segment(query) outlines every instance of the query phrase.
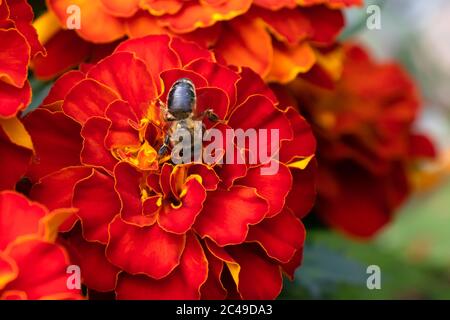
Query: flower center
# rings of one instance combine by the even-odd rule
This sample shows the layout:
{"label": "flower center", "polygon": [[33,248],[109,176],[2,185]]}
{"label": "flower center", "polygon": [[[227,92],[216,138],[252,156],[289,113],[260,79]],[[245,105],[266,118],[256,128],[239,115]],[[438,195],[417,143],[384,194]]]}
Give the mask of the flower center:
{"label": "flower center", "polygon": [[121,148],[114,149],[114,153],[117,158],[123,161],[125,161],[137,168],[144,171],[154,170],[158,170],[158,164],[157,153],[155,149],[146,141],[142,145],[138,147],[128,146]]}

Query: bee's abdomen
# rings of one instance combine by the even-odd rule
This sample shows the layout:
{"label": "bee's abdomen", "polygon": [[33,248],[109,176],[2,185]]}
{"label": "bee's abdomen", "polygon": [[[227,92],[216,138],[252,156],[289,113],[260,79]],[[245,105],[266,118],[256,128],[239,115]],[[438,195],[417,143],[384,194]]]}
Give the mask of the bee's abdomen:
{"label": "bee's abdomen", "polygon": [[191,80],[183,78],[176,81],[171,88],[168,95],[168,99],[167,103],[169,112],[173,114],[180,113],[186,113],[193,112],[195,107],[195,103],[196,97],[195,92],[195,88]]}

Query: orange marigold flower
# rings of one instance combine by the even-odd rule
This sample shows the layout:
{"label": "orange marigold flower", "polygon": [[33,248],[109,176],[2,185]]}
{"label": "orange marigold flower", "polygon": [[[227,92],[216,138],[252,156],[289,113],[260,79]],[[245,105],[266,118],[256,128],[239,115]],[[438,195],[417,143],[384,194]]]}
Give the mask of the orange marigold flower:
{"label": "orange marigold flower", "polygon": [[418,114],[420,102],[417,90],[409,75],[396,63],[378,64],[359,46],[348,44],[342,49],[344,53],[343,73],[341,79],[335,83],[335,88],[331,90],[320,88],[302,80],[296,80],[289,90],[295,96],[302,112],[312,124],[318,141],[318,156],[319,166],[318,185],[319,197],[315,210],[327,223],[349,234],[363,238],[372,236],[390,221],[395,211],[410,193],[410,183],[408,173],[411,163],[419,158],[434,157],[434,147],[426,137],[414,134],[412,126]]}
{"label": "orange marigold flower", "polygon": [[[282,108],[259,76],[247,68],[231,69],[219,63],[211,53],[193,43],[162,35],[128,40],[119,45],[113,54],[84,70],[68,72],[57,80],[42,107],[31,113],[24,121],[33,138],[37,157],[28,174],[36,183],[31,192],[32,198],[40,200],[52,209],[68,206],[78,208],[77,218],[67,222],[60,230],[70,232],[64,237],[75,260],[81,267],[85,284],[89,289],[102,292],[115,291],[118,299],[216,299],[230,297],[249,299],[276,298],[282,287],[282,273],[292,276],[301,259],[305,232],[300,220],[310,209],[314,200],[314,164],[315,140],[307,123],[292,107]],[[260,169],[268,164],[174,164],[167,160],[158,158],[157,151],[163,143],[164,129],[159,100],[166,101],[169,89],[179,78],[188,78],[195,84],[197,97],[197,113],[212,108],[220,120],[218,124],[205,119],[203,123],[207,128],[228,129],[278,129],[281,142],[279,153],[279,170],[273,175],[261,175]],[[233,147],[227,146],[224,155],[236,151]]]}
{"label": "orange marigold flower", "polygon": [[[88,2],[69,0],[47,0],[50,12],[43,19],[54,20],[55,15],[61,27],[66,28],[67,21],[73,19],[73,12],[66,9],[72,5],[77,5],[81,12],[79,29],[75,30],[80,37],[91,43],[109,43],[125,37],[137,37],[153,34],[161,34],[176,35],[214,50],[227,60],[228,64],[250,67],[267,81],[286,83],[292,80],[300,73],[308,72],[317,61],[317,49],[331,45],[345,23],[340,9],[348,6],[361,4],[363,0],[285,0],[281,1],[267,0],[189,0],[174,0],[166,1],[156,0],[134,1],[114,0],[96,0]],[[78,51],[70,55],[72,61],[81,61],[82,52]],[[48,60],[41,61],[39,71],[45,69],[46,64],[55,64]],[[56,49],[56,40],[52,40],[48,47]],[[47,34],[49,22],[42,29],[42,33]],[[66,33],[73,36],[71,32]]]}
{"label": "orange marigold flower", "polygon": [[73,210],[66,210],[62,209],[50,212],[40,204],[31,202],[22,195],[12,191],[2,191],[0,195],[0,300],[5,299],[28,299],[32,300],[45,299],[81,299],[80,291],[76,289],[69,289],[67,285],[68,274],[66,272],[70,263],[66,251],[59,245],[54,243],[57,233],[59,222],[69,215],[73,214]]}

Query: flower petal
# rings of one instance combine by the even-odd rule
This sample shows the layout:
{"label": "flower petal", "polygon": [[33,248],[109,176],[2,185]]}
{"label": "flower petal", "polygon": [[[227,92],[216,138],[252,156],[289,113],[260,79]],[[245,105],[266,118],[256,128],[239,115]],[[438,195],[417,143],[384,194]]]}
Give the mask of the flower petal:
{"label": "flower petal", "polygon": [[208,237],[215,241],[219,246],[242,243],[247,236],[249,224],[255,224],[261,221],[267,212],[268,206],[267,202],[258,196],[255,189],[241,186],[234,186],[229,191],[220,189],[213,192],[209,193],[204,205],[204,209],[197,219],[194,228],[202,237]]}
{"label": "flower petal", "polygon": [[106,251],[107,256],[111,262],[130,274],[142,274],[155,279],[161,279],[167,276],[179,265],[181,256],[183,252],[186,240],[185,235],[176,235],[162,230],[157,224],[147,227],[141,227],[126,223],[118,216],[110,223],[110,240],[107,246]]}
{"label": "flower petal", "polygon": [[84,165],[88,165],[103,168],[109,172],[112,172],[117,161],[112,155],[105,145],[105,140],[109,128],[112,123],[107,119],[99,117],[90,117],[85,123],[81,131],[81,135],[84,139],[83,143],[83,147],[80,155],[81,161]]}
{"label": "flower petal", "polygon": [[15,29],[0,29],[0,40],[4,45],[0,51],[0,81],[4,82],[20,89],[25,84],[27,77],[27,72],[28,62],[30,58],[30,48],[24,36]]}
{"label": "flower petal", "polygon": [[217,21],[230,20],[246,12],[250,7],[252,0],[230,0],[215,6],[209,6],[196,2],[191,1],[184,4],[183,8],[175,14],[163,16],[161,20],[163,24],[167,26],[173,31],[177,33],[185,33],[190,32],[200,27],[204,28],[209,27],[216,23]]}
{"label": "flower petal", "polygon": [[191,175],[198,175],[201,177],[203,186],[207,191],[211,191],[216,190],[220,179],[219,178],[216,173],[214,169],[206,165],[202,164],[193,164],[189,166],[188,171],[188,176]]}
{"label": "flower petal", "polygon": [[114,147],[129,146],[139,146],[140,142],[138,132],[131,124],[132,122],[136,126],[140,122],[127,102],[121,100],[117,100],[109,105],[106,111],[106,117],[111,121],[111,125],[105,138],[105,146],[110,149]]}
{"label": "flower petal", "polygon": [[32,61],[32,68],[35,75],[38,79],[48,80],[72,68],[77,66],[87,58],[91,52],[92,44],[82,39],[72,30],[60,30],[45,43],[45,46],[47,54],[45,56],[41,55],[37,55]]}
{"label": "flower petal", "polygon": [[293,136],[293,133],[288,119],[284,113],[275,107],[273,103],[267,97],[259,95],[255,95],[249,97],[240,107],[236,108],[229,118],[228,124],[234,129],[240,128],[244,130],[253,129],[257,131],[261,129],[266,129],[270,132],[272,129],[279,130],[279,141],[287,140],[291,140]]}
{"label": "flower petal", "polygon": [[92,79],[84,79],[75,85],[70,91],[65,98],[62,107],[64,113],[74,119],[81,124],[84,124],[90,117],[97,116],[103,116],[108,105],[115,100],[118,99],[118,95],[106,86],[99,82]]}
{"label": "flower petal", "polygon": [[204,202],[206,198],[206,191],[202,184],[194,178],[188,179],[183,187],[183,195],[181,197],[179,206],[175,206],[171,203],[164,203],[158,217],[158,224],[166,231],[179,234],[184,234],[191,228],[195,221],[195,220],[202,210]]}
{"label": "flower petal", "polygon": [[204,59],[199,59],[189,64],[186,68],[195,72],[207,79],[208,85],[212,87],[217,87],[223,90],[228,96],[230,103],[230,105],[234,105],[236,100],[236,82],[241,78],[238,74],[231,70],[217,63],[214,63]]}
{"label": "flower petal", "polygon": [[55,81],[50,90],[47,96],[42,103],[42,107],[49,109],[51,111],[61,111],[61,107],[65,97],[75,85],[79,82],[84,79],[85,76],[83,72],[76,70],[72,70],[65,73]]}
{"label": "flower petal", "polygon": [[[291,168],[291,172],[293,179],[293,183],[292,188],[286,199],[286,206],[292,210],[298,218],[302,219],[312,208],[315,202],[317,193],[316,188],[316,179],[317,163],[314,159],[306,168],[302,170],[297,168]],[[299,201],[300,198],[303,201]]]}
{"label": "flower petal", "polygon": [[39,221],[49,212],[40,204],[31,202],[24,197],[15,192],[10,191],[0,192],[0,251],[5,249],[8,244],[14,241],[18,237],[26,235],[37,234],[39,230]]}
{"label": "flower petal", "polygon": [[20,88],[15,87],[4,82],[0,80],[0,100],[2,103],[0,110],[0,119],[5,118],[10,118],[16,116],[17,112],[18,112],[26,108],[31,101],[31,88],[28,82],[25,82],[24,86]]}
{"label": "flower petal", "polygon": [[293,257],[296,252],[302,248],[305,240],[306,232],[302,223],[287,209],[283,209],[279,214],[272,218],[265,219],[260,223],[250,227],[247,239],[248,242],[256,242],[260,244],[269,256],[283,263],[289,262]]}
{"label": "flower petal", "polygon": [[[92,175],[92,169],[85,167],[68,167],[50,174],[43,178],[36,184],[32,188],[30,194],[30,198],[40,202],[47,206],[51,211],[59,208],[68,208],[72,207],[72,201],[75,185],[80,181]],[[70,218],[60,226],[60,231],[64,232],[70,230],[78,219],[75,215],[71,218]]]}
{"label": "flower petal", "polygon": [[0,150],[2,150],[2,154],[0,158],[0,176],[2,177],[0,180],[0,190],[14,189],[16,184],[19,180],[26,172],[30,163],[32,155],[32,150],[22,146],[20,146],[12,142],[1,126],[0,127]]}
{"label": "flower petal", "polygon": [[123,274],[119,276],[118,286],[116,290],[118,299],[149,299],[153,300],[158,299],[183,300],[200,299],[200,287],[206,280],[208,272],[208,263],[202,247],[196,237],[193,233],[188,233],[186,240],[186,245],[178,267],[173,272],[163,279],[155,280],[142,275],[134,276]]}
{"label": "flower petal", "polygon": [[79,209],[77,213],[81,221],[83,236],[87,241],[97,241],[105,245],[108,240],[108,226],[111,220],[120,212],[121,204],[118,196],[114,189],[114,179],[108,175],[103,174],[98,171],[94,170],[92,175],[81,181],[76,184],[74,189],[73,206]]}
{"label": "flower petal", "polygon": [[191,62],[198,59],[203,59],[211,61],[214,61],[214,57],[212,53],[194,42],[187,41],[181,40],[183,39],[177,37],[173,37],[171,41],[170,46],[177,54],[183,66],[185,66]]}
{"label": "flower petal", "polygon": [[24,118],[23,122],[27,130],[31,135],[36,152],[36,156],[31,166],[28,174],[32,180],[36,180],[40,177],[68,166],[76,166],[80,164],[80,154],[82,147],[82,139],[80,135],[81,126],[61,112],[51,112],[45,109],[37,109]]}
{"label": "flower petal", "polygon": [[7,255],[5,254],[0,251],[0,291],[10,282],[16,278],[18,274],[18,269],[13,259],[12,259]]}
{"label": "flower petal", "polygon": [[271,175],[262,175],[261,170],[267,165],[255,167],[249,169],[246,176],[233,182],[236,185],[242,185],[254,188],[256,189],[258,194],[268,202],[269,208],[266,217],[272,217],[279,213],[283,209],[287,195],[291,191],[293,180],[289,168],[282,163],[277,163],[278,169],[276,173]]}
{"label": "flower petal", "polygon": [[316,56],[308,41],[294,46],[287,46],[286,44],[279,42],[274,42],[273,51],[273,56],[274,62],[270,71],[267,77],[267,81],[272,82],[278,82],[284,84],[289,82],[295,79],[299,73],[304,73],[310,70],[316,62]]}
{"label": "flower petal", "polygon": [[81,37],[91,42],[98,43],[104,43],[113,41],[119,39],[125,35],[124,27],[120,19],[109,14],[105,11],[101,0],[83,1],[85,0],[49,0],[48,5],[56,15],[61,25],[66,25],[66,20],[67,22],[73,12],[66,9],[72,5],[77,5],[79,8],[81,13],[80,18],[81,19],[80,24],[82,27],[76,31]]}
{"label": "flower petal", "polygon": [[285,113],[286,117],[289,119],[294,135],[292,140],[283,142],[280,151],[280,161],[285,163],[289,163],[297,158],[308,157],[314,154],[316,150],[316,140],[313,134],[310,126],[304,118],[293,108],[289,107]]}
{"label": "flower petal", "polygon": [[126,1],[116,0],[101,0],[101,2],[105,11],[113,16],[120,17],[129,17],[136,13],[139,8],[139,0],[130,0]]}
{"label": "flower petal", "polygon": [[201,300],[221,300],[225,299],[227,295],[227,291],[224,287],[221,281],[221,277],[224,266],[223,261],[218,258],[211,253],[206,249],[205,252],[208,262],[208,278],[206,282],[202,285],[201,290]]}
{"label": "flower petal", "polygon": [[122,43],[117,47],[116,52],[122,52],[122,51],[134,53],[137,57],[141,59],[145,62],[150,73],[156,81],[158,86],[158,92],[161,92],[161,84],[158,80],[162,71],[181,67],[181,63],[176,53],[169,47],[170,39],[167,35],[151,35],[141,38],[128,40]]}
{"label": "flower petal", "polygon": [[[127,52],[117,52],[101,61],[90,69],[87,76],[92,78],[100,82],[109,87],[119,95],[121,99],[128,102],[138,118],[141,119],[145,116],[150,103],[157,97],[157,93],[154,79],[147,69],[146,65],[142,60],[135,57],[133,53]],[[133,77],[128,76],[132,73]]]}
{"label": "flower petal", "polygon": [[67,286],[67,275],[66,270],[70,263],[64,249],[58,245],[38,240],[26,240],[13,243],[8,250],[8,254],[16,263],[20,272],[17,278],[9,284],[5,289],[7,292],[9,288],[26,292],[28,299],[34,300],[63,294],[73,298],[79,298],[80,291],[75,289],[69,289]]}
{"label": "flower petal", "polygon": [[223,33],[215,47],[214,50],[224,58],[229,65],[245,66],[250,68],[264,78],[270,70],[272,64],[273,58],[272,40],[270,34],[268,33],[264,24],[261,20],[244,17],[240,17],[227,23],[227,25],[224,29]]}
{"label": "flower petal", "polygon": [[271,100],[274,104],[278,101],[276,97],[272,91],[265,83],[260,76],[251,69],[246,67],[242,67],[240,72],[241,78],[236,84],[237,88],[237,97],[236,106],[238,106],[245,102],[248,97],[254,95],[261,95],[265,96]]}
{"label": "flower petal", "polygon": [[105,254],[106,246],[103,245],[97,242],[87,242],[82,236],[80,232],[73,234],[66,240],[63,243],[68,249],[72,262],[80,267],[83,282],[88,288],[102,292],[113,291],[116,285],[116,279],[120,269],[116,267],[108,261]]}
{"label": "flower petal", "polygon": [[268,300],[275,299],[281,291],[282,287],[282,276],[280,266],[275,262],[263,257],[263,255],[258,253],[258,249],[250,245],[248,246],[234,246],[227,249],[240,267],[238,286],[238,290],[243,300]]}

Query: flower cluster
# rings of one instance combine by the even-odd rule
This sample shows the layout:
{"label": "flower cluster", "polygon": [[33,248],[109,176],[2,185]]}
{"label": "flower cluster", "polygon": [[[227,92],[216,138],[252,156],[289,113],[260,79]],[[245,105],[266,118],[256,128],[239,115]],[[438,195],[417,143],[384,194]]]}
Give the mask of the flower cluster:
{"label": "flower cluster", "polygon": [[[81,291],[68,285],[68,265],[78,266],[87,298],[148,299],[274,299],[281,293],[284,276],[292,279],[302,260],[306,232],[302,220],[311,210],[332,227],[359,238],[370,238],[389,222],[398,207],[412,191],[409,174],[420,159],[434,157],[434,147],[426,137],[413,133],[413,124],[419,111],[420,99],[411,78],[396,64],[377,64],[364,49],[352,44],[336,44],[336,38],[344,25],[342,9],[363,3],[359,0],[46,0],[47,10],[34,21],[34,12],[26,0],[0,0],[0,299],[81,299]],[[29,79],[53,80],[43,101],[33,100],[36,110],[29,110],[32,92]],[[209,162],[196,157],[179,164],[172,152],[183,143],[189,151],[208,153]],[[201,140],[187,143],[176,135],[184,130],[191,135],[201,134]],[[180,159],[192,156],[183,149]]]}
{"label": "flower cluster", "polygon": [[[314,164],[315,140],[307,123],[293,108],[282,107],[258,75],[249,69],[231,69],[219,63],[213,54],[193,43],[163,35],[128,40],[120,44],[113,54],[84,71],[72,71],[58,79],[43,106],[24,119],[25,126],[31,134],[37,155],[27,174],[36,184],[31,191],[31,197],[54,209],[60,207],[74,207],[79,209],[76,218],[66,222],[61,231],[68,231],[65,240],[75,261],[83,271],[84,282],[89,289],[102,292],[115,291],[118,299],[213,298],[238,297],[246,299],[274,298],[281,292],[283,272],[291,276],[300,262],[305,232],[300,220],[309,210],[314,200]],[[158,157],[157,151],[163,143],[164,125],[160,101],[166,101],[168,92],[174,82],[181,78],[188,78],[195,84],[197,95],[197,113],[212,108],[220,120],[216,123],[204,120],[206,127],[242,129],[278,129],[280,133],[279,168],[277,174],[262,176],[259,168],[270,164],[211,164],[195,163],[175,165]],[[235,147],[226,145],[225,154],[236,152]]]}
{"label": "flower cluster", "polygon": [[[61,68],[82,60],[89,51],[89,43],[103,44],[110,43],[127,36],[132,38],[153,34],[161,34],[176,35],[205,47],[211,48],[231,65],[250,67],[267,81],[286,83],[294,79],[298,74],[307,72],[318,62],[321,50],[332,45],[336,37],[344,25],[344,20],[340,9],[349,6],[362,4],[362,0],[316,0],[312,1],[278,0],[221,0],[217,1],[185,0],[108,1],[98,0],[87,2],[68,0],[49,0],[48,5],[62,27],[67,29],[67,22],[76,18],[76,11],[67,10],[75,4],[82,14],[79,27],[75,31],[85,42],[80,39],[71,42],[83,48],[58,59]],[[75,33],[71,31],[60,31],[48,44],[48,52],[57,52],[62,49],[62,43],[69,43],[68,38],[74,39]],[[54,58],[47,64],[46,60],[36,62],[38,74],[45,77],[50,76],[47,66],[51,63],[54,68]],[[42,29],[51,29],[48,22]]]}
{"label": "flower cluster", "polygon": [[332,90],[317,87],[306,81],[298,80],[291,85],[290,91],[295,97],[302,112],[310,120],[318,140],[319,177],[318,182],[319,199],[316,206],[317,213],[330,225],[354,236],[365,238],[371,237],[390,221],[395,211],[411,191],[408,173],[413,163],[418,160],[433,157],[435,152],[431,142],[424,136],[413,133],[412,125],[418,114],[420,104],[417,89],[406,72],[396,63],[379,64],[373,60],[363,48],[352,44],[347,44],[342,49],[344,53],[343,71],[340,79]]}
{"label": "flower cluster", "polygon": [[67,253],[63,247],[54,243],[59,225],[67,216],[73,214],[73,209],[61,209],[50,212],[40,204],[31,202],[22,195],[11,191],[2,191],[0,195],[0,300],[47,299],[81,299],[80,290],[67,288],[67,268],[70,264]]}

